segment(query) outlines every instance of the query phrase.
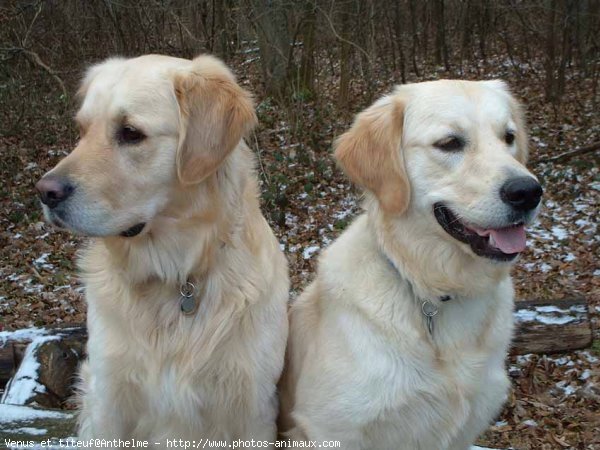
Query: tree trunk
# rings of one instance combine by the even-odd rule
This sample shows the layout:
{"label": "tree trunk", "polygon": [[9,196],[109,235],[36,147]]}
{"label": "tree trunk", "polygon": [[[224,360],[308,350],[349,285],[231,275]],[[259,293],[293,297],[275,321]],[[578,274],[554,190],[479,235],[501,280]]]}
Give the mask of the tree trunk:
{"label": "tree trunk", "polygon": [[449,62],[448,48],[446,40],[445,23],[445,9],[444,0],[438,0],[434,5],[434,26],[436,31],[435,40],[436,38],[435,53],[436,62],[438,65],[443,63],[447,71],[450,69]]}
{"label": "tree trunk", "polygon": [[288,25],[286,9],[288,5],[282,0],[249,0],[251,8],[251,19],[256,29],[260,51],[262,67],[264,87],[266,93],[280,101],[284,101],[288,86],[289,75],[291,67],[290,55],[291,43],[291,37]]}
{"label": "tree trunk", "polygon": [[316,0],[308,0],[306,3],[306,9],[304,23],[302,28],[303,40],[303,44],[300,67],[299,80],[299,88],[307,93],[314,94],[315,92],[314,80],[315,66],[315,39],[316,17]]}
{"label": "tree trunk", "polygon": [[556,87],[555,68],[556,39],[555,37],[557,0],[551,0],[546,26],[546,49],[545,72],[546,79],[545,86],[545,95],[547,100],[553,103],[556,101],[555,92]]}
{"label": "tree trunk", "polygon": [[412,36],[411,55],[411,59],[414,73],[418,77],[420,77],[420,73],[417,62],[416,57],[417,49],[419,40],[417,24],[417,17],[415,0],[409,0],[410,16],[410,20],[412,28]]}
{"label": "tree trunk", "polygon": [[228,29],[227,28],[227,23],[225,11],[229,6],[225,0],[217,0],[213,2],[214,13],[213,11],[214,28],[216,29],[214,39],[214,52],[226,61],[231,57],[231,49]]}
{"label": "tree trunk", "polygon": [[341,26],[340,35],[342,39],[341,43],[340,58],[340,82],[338,94],[338,106],[342,109],[346,107],[348,102],[350,82],[352,74],[352,67],[351,60],[353,53],[353,51],[350,40],[353,34],[351,29],[352,25],[353,6],[349,2],[345,2],[340,12],[341,18]]}
{"label": "tree trunk", "polygon": [[403,46],[404,38],[404,34],[402,28],[402,18],[400,10],[399,2],[396,2],[395,5],[394,23],[395,35],[395,42],[397,42],[399,49],[399,54],[401,75],[401,79],[403,84],[407,83],[406,82],[405,56]]}

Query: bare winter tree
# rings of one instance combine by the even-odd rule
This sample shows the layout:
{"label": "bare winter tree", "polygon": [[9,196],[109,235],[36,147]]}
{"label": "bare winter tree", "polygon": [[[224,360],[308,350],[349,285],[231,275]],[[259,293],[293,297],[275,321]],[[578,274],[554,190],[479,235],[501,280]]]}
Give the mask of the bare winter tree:
{"label": "bare winter tree", "polygon": [[0,87],[2,104],[15,106],[5,111],[9,130],[26,111],[30,94],[23,86],[42,82],[64,99],[86,64],[113,55],[127,56],[153,52],[189,57],[209,51],[232,63],[241,62],[244,71],[259,69],[257,93],[272,97],[294,109],[295,101],[331,99],[338,111],[346,112],[356,92],[364,103],[386,84],[429,78],[441,70],[452,76],[466,76],[468,71],[492,64],[508,64],[518,76],[532,75],[544,86],[546,100],[558,107],[562,104],[569,80],[587,79],[592,94],[590,102],[598,102],[597,89],[600,82],[600,0],[501,0],[494,2],[479,0],[231,0],[87,0],[4,0],[0,5]]}
{"label": "bare winter tree", "polygon": [[291,66],[291,41],[292,37],[288,20],[288,10],[294,4],[281,0],[248,0],[250,12],[250,19],[255,28],[259,44],[264,86],[267,94],[282,100],[287,90]]}

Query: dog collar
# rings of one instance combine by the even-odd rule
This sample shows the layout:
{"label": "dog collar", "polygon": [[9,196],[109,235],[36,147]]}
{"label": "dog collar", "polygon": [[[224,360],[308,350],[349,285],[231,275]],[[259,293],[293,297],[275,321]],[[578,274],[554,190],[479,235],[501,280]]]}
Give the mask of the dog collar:
{"label": "dog collar", "polygon": [[179,298],[181,312],[185,315],[193,315],[196,311],[198,306],[198,302],[196,296],[196,286],[188,279],[184,284],[180,285],[180,300]]}
{"label": "dog collar", "polygon": [[[424,299],[426,300],[422,300],[421,307],[421,313],[425,316],[429,333],[433,336],[434,327],[434,323],[433,319],[437,314],[439,310],[438,305],[434,302],[428,299]],[[388,256],[384,254],[385,259],[388,261],[389,265],[393,268],[395,272],[402,276],[401,273],[395,264]],[[446,302],[452,299],[452,295],[443,295],[438,297],[439,302]],[[404,279],[411,287],[414,293],[411,281]]]}

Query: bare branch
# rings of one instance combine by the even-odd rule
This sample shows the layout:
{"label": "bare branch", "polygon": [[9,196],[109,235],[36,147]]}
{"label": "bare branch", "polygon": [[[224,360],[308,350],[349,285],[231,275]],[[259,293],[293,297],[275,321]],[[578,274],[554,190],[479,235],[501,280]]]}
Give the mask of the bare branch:
{"label": "bare branch", "polygon": [[600,150],[600,142],[595,142],[593,143],[579,148],[571,151],[565,152],[555,156],[539,159],[537,162],[539,163],[554,162],[562,162],[567,160],[573,157],[589,153]]}
{"label": "bare branch", "polygon": [[58,75],[58,73],[44,62],[36,52],[22,48],[16,47],[11,48],[6,48],[0,49],[0,51],[11,53],[21,53],[32,63],[43,69],[46,72],[56,81],[60,88],[65,99],[68,98],[67,90],[63,81]]}
{"label": "bare branch", "polygon": [[331,30],[334,35],[339,41],[344,42],[354,47],[362,53],[367,59],[370,63],[372,62],[371,57],[364,49],[355,43],[349,40],[345,39],[341,36],[339,34],[335,29],[334,25],[329,16],[323,9],[318,6],[315,8],[320,11],[327,20],[329,24]]}

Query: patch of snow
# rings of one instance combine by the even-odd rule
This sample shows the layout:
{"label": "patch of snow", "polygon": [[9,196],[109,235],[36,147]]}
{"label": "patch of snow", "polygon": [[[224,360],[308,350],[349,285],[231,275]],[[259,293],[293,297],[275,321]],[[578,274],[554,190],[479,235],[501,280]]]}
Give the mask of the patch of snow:
{"label": "patch of snow", "polygon": [[580,376],[579,379],[584,381],[588,379],[591,375],[591,373],[589,369],[585,369]]}
{"label": "patch of snow", "polygon": [[590,354],[589,351],[582,351],[581,354],[586,358],[588,362],[593,363],[591,364],[598,362],[599,360],[598,358]]}
{"label": "patch of snow", "polygon": [[[532,271],[534,268],[535,267],[535,263],[527,263],[523,264],[523,266],[527,271]],[[531,244],[529,243],[526,245],[531,246]]]}
{"label": "patch of snow", "polygon": [[39,361],[37,360],[36,355],[39,346],[46,342],[54,340],[59,340],[60,336],[38,336],[28,346],[22,361],[16,373],[10,381],[5,390],[0,402],[1,403],[16,405],[25,405],[27,401],[38,393],[45,393],[45,387],[38,382],[38,371],[40,367]]}
{"label": "patch of snow", "polygon": [[565,311],[555,306],[549,305],[545,306],[539,306],[535,308],[537,312],[546,313],[555,312],[564,313]]}
{"label": "patch of snow", "polygon": [[[554,359],[555,364],[560,365],[564,365],[571,361],[570,360],[568,357],[564,356],[556,359]],[[551,358],[550,358],[548,359],[553,359]]]}
{"label": "patch of snow", "polygon": [[525,322],[534,321],[538,314],[537,312],[529,310],[519,310],[514,312],[514,316],[517,321],[520,322]]}
{"label": "patch of snow", "polygon": [[522,355],[518,355],[516,359],[517,364],[522,365],[523,365],[531,361],[531,360],[534,355],[535,354],[530,353],[528,354]]}
{"label": "patch of snow", "polygon": [[334,213],[334,217],[339,220],[345,219],[346,217],[352,213],[352,208],[348,208],[341,211]]}
{"label": "patch of snow", "polygon": [[564,381],[557,382],[556,387],[562,390],[563,390],[564,394],[568,396],[571,395],[577,391],[577,388],[569,384],[567,384],[567,381],[562,380]]}
{"label": "patch of snow", "polygon": [[303,257],[306,261],[306,259],[310,259],[314,253],[318,251],[320,248],[320,246],[310,246],[306,248],[305,248],[303,252]]}
{"label": "patch of snow", "polygon": [[538,425],[536,421],[530,419],[523,421],[523,425],[525,425],[533,427],[537,427]]}
{"label": "patch of snow", "polygon": [[47,431],[46,429],[35,428],[29,427],[22,427],[20,428],[6,429],[5,432],[10,433],[24,434],[37,435],[44,435],[48,432]]}
{"label": "patch of snow", "polygon": [[557,226],[553,226],[552,229],[552,233],[558,240],[562,240],[567,238],[568,237],[568,233],[567,232],[564,228]]}
{"label": "patch of snow", "polygon": [[29,278],[30,279],[27,279],[22,287],[25,292],[30,293],[39,293],[43,291],[44,287],[43,285],[38,283],[38,284],[33,283],[33,279]]}
{"label": "patch of snow", "polygon": [[[63,286],[58,286],[53,289],[53,292],[55,292],[66,289],[70,289],[72,287],[69,285],[61,285]],[[280,247],[283,252],[285,246],[284,244],[280,244]]]}
{"label": "patch of snow", "polygon": [[288,212],[286,212],[285,218],[285,222],[286,226],[291,227],[293,228],[297,226],[298,221],[298,217]]}
{"label": "patch of snow", "polygon": [[49,253],[43,253],[41,256],[34,261],[35,264],[40,265],[45,264],[49,255]]}
{"label": "patch of snow", "polygon": [[49,253],[43,253],[40,257],[33,261],[33,263],[37,268],[52,269],[54,268],[53,264],[49,263],[48,263],[47,259],[49,255]]}
{"label": "patch of snow", "polygon": [[0,423],[9,423],[27,421],[32,421],[38,419],[66,419],[70,418],[74,415],[70,413],[36,409],[31,407],[5,404],[0,404]]}
{"label": "patch of snow", "polygon": [[255,48],[250,48],[243,50],[240,51],[240,53],[244,54],[255,53],[259,51],[259,47],[253,47]]}
{"label": "patch of snow", "polygon": [[551,270],[552,268],[553,267],[546,263],[542,263],[540,266],[540,270],[545,273]]}
{"label": "patch of snow", "polygon": [[[582,313],[586,310],[582,307],[572,307],[567,310],[561,309],[555,306],[549,305],[547,306],[541,306],[535,307],[535,310],[519,310],[515,311],[514,316],[517,322],[528,322],[535,321],[549,325],[562,325],[577,320],[578,316],[569,315],[569,313]],[[549,315],[553,313],[565,314],[562,316]]]}
{"label": "patch of snow", "polygon": [[48,330],[44,328],[28,328],[12,331],[4,331],[0,332],[0,346],[4,346],[9,339],[14,340],[29,340],[31,341],[38,337],[45,336],[49,334]]}

